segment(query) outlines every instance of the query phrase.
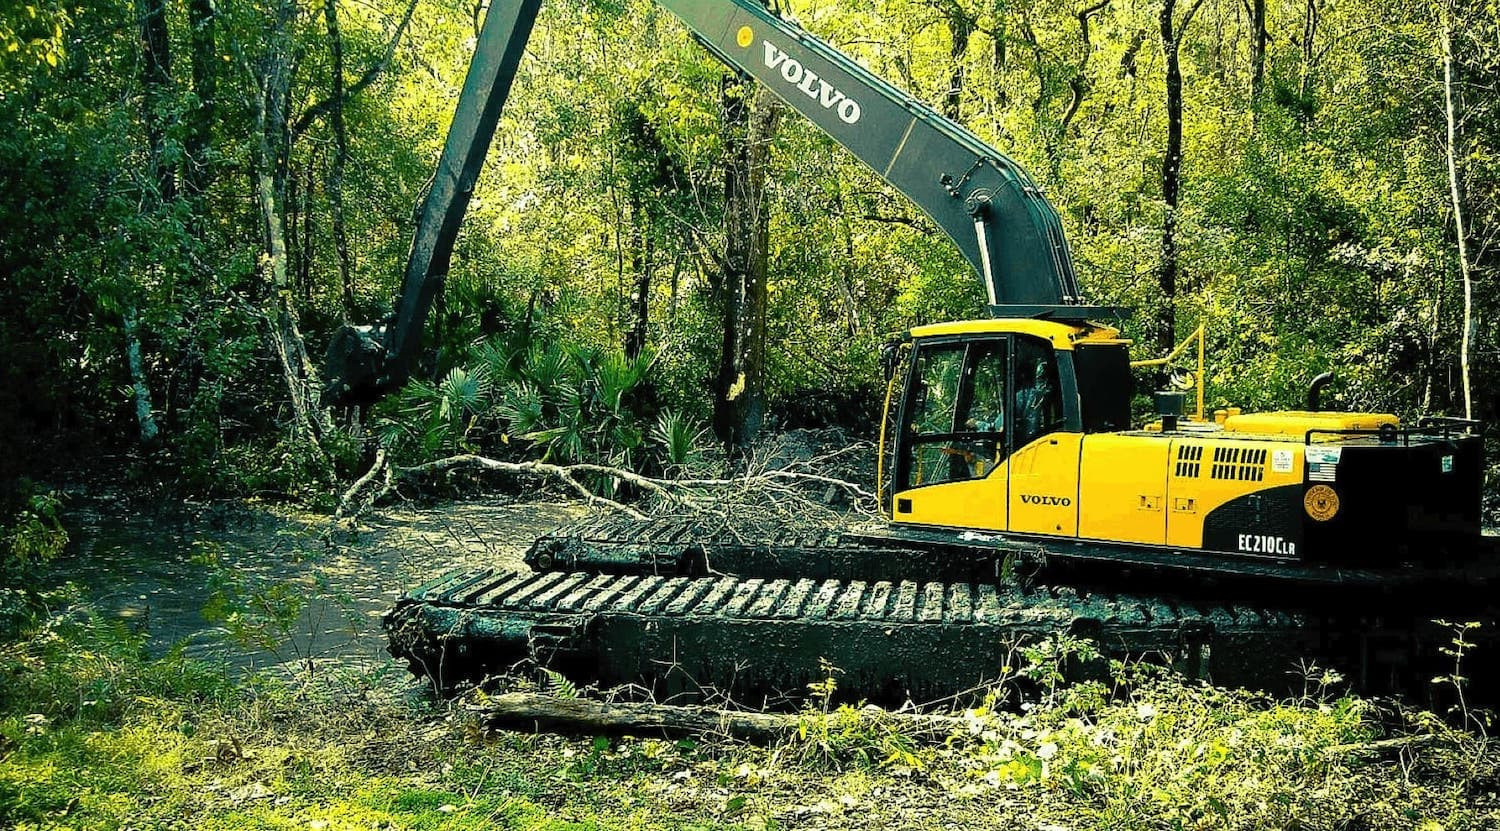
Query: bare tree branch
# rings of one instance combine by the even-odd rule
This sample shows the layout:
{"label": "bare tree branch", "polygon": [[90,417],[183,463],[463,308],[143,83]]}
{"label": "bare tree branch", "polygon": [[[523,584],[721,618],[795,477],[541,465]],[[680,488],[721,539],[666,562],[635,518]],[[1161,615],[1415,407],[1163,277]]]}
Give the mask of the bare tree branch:
{"label": "bare tree branch", "polygon": [[351,99],[373,83],[389,66],[401,40],[412,19],[418,0],[411,0],[381,58],[365,70],[359,79],[344,89],[341,97],[330,97],[318,102],[304,111],[291,128],[291,135],[294,142],[320,118],[332,111],[336,105],[346,102]]}

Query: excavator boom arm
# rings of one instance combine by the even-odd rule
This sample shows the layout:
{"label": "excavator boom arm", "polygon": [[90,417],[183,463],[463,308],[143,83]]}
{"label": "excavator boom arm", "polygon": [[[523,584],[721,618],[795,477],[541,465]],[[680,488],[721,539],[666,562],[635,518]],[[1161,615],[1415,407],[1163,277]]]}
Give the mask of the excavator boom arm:
{"label": "excavator boom arm", "polygon": [[827,43],[771,13],[754,0],[657,0],[692,31],[697,40],[725,63],[755,78],[915,203],[950,237],[984,284],[991,306],[1052,306],[1077,304],[1080,300],[1071,257],[1057,213],[1021,167],[969,131],[888,82]]}
{"label": "excavator boom arm", "polygon": [[[656,0],[685,24],[699,43],[730,66],[758,80],[914,202],[950,237],[981,279],[993,313],[1020,316],[1051,313],[1083,318],[1101,310],[1082,306],[1069,250],[1057,213],[1022,168],[969,131],[884,80],[828,44],[766,10],[756,0]],[[393,323],[384,334],[347,327],[329,347],[329,397],[339,401],[373,401],[402,384],[410,373],[429,308],[448,271],[454,243],[542,0],[493,0],[483,25],[438,167],[419,218]]]}

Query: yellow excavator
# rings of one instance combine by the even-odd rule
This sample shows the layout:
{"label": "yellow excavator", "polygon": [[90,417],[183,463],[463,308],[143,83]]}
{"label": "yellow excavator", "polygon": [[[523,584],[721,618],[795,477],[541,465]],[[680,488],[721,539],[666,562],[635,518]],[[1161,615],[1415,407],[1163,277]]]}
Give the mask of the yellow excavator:
{"label": "yellow excavator", "polygon": [[[978,137],[754,0],[660,0],[705,48],[729,66],[760,81],[919,206],[957,246],[985,288],[991,318],[918,327],[891,348],[879,450],[879,495],[889,521],[877,529],[752,537],[689,521],[600,520],[548,534],[526,556],[533,571],[456,571],[415,589],[386,617],[392,652],[441,685],[525,663],[601,681],[684,687],[708,684],[744,692],[795,691],[834,664],[853,694],[892,697],[952,694],[994,673],[1017,642],[1065,633],[1093,639],[1107,654],[1168,656],[1218,680],[1262,683],[1300,656],[1340,662],[1364,679],[1420,676],[1434,636],[1421,625],[1440,604],[1452,617],[1485,612],[1496,572],[1493,543],[1480,530],[1483,442],[1476,422],[1433,417],[1405,426],[1393,415],[1322,411],[1316,381],[1303,411],[1204,413],[1202,328],[1179,350],[1198,345],[1197,407],[1188,417],[1182,392],[1157,393],[1151,423],[1132,428],[1133,377],[1129,343],[1111,323],[1121,311],[1084,303],[1057,212],[1022,168]],[[411,372],[428,310],[447,270],[454,240],[541,0],[496,0],[489,9],[438,169],[420,217],[395,319],[389,327],[348,328],[330,346],[329,395],[342,401],[370,401],[401,385]],[[1019,560],[1041,567],[1040,584],[1005,579]]]}
{"label": "yellow excavator", "polygon": [[1480,536],[1482,441],[1474,422],[1432,418],[1404,428],[1394,415],[1320,411],[1315,388],[1306,410],[1249,414],[1224,409],[1205,419],[1200,389],[1196,417],[1184,418],[1182,393],[1157,393],[1160,417],[1142,429],[1130,429],[1132,387],[1128,344],[1114,328],[1096,323],[1004,319],[925,326],[914,330],[891,381],[881,439],[881,483],[894,528],[955,528],[1121,545],[1118,557],[1132,560],[1130,550],[1146,548],[1150,561],[1176,555],[1190,560],[1201,552],[1286,563],[1373,567],[1420,559],[1436,562],[1472,548]]}

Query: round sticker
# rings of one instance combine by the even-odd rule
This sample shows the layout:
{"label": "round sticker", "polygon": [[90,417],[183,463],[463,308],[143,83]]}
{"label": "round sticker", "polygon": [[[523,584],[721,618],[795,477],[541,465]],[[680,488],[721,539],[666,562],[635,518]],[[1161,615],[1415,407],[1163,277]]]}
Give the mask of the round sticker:
{"label": "round sticker", "polygon": [[747,48],[752,44],[754,37],[753,30],[748,26],[742,26],[737,32],[737,43],[742,48]]}
{"label": "round sticker", "polygon": [[1334,489],[1326,485],[1320,484],[1314,486],[1307,491],[1304,498],[1304,508],[1309,517],[1318,521],[1326,521],[1334,517],[1340,509],[1340,500]]}

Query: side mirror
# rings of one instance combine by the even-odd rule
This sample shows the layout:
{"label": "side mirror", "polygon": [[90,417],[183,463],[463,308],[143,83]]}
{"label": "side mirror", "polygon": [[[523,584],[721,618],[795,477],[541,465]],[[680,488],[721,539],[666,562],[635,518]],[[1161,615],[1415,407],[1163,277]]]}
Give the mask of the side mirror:
{"label": "side mirror", "polygon": [[902,344],[901,340],[891,340],[883,344],[880,348],[880,356],[883,373],[883,379],[888,383],[892,378],[899,362],[899,355]]}

